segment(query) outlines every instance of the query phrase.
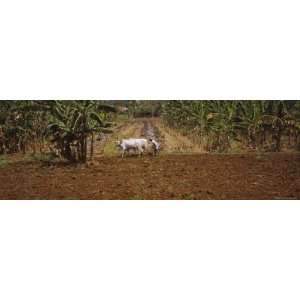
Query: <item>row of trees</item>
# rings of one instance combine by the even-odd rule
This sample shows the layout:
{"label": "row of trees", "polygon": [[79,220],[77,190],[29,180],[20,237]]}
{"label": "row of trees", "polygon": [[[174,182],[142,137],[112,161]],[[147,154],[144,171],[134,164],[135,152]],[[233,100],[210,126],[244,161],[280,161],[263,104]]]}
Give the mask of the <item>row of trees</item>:
{"label": "row of trees", "polygon": [[260,101],[168,101],[164,102],[162,115],[165,121],[171,126],[191,132],[198,137],[199,142],[203,144],[204,148],[208,151],[217,151],[222,152],[230,149],[234,140],[249,148],[256,149],[265,149],[273,151],[280,151],[282,147],[282,143],[283,137],[287,137],[289,145],[299,146],[297,141],[300,131],[300,101],[267,101],[264,100]]}
{"label": "row of trees", "polygon": [[58,152],[63,157],[71,161],[86,162],[88,155],[88,141],[90,141],[90,155],[93,156],[94,142],[95,133],[107,132],[111,132],[110,126],[112,125],[110,112],[116,112],[114,107],[102,101],[83,100],[75,101],[50,101],[0,101],[0,154],[7,153],[13,153],[21,151],[25,154],[30,148],[35,152],[42,149],[47,144],[51,150]]}
{"label": "row of trees", "polygon": [[111,103],[122,109],[119,109],[119,112],[126,114],[129,118],[148,117],[155,117],[159,115],[161,107],[161,102],[163,102],[164,101],[156,100],[111,100],[113,101],[108,101]]}

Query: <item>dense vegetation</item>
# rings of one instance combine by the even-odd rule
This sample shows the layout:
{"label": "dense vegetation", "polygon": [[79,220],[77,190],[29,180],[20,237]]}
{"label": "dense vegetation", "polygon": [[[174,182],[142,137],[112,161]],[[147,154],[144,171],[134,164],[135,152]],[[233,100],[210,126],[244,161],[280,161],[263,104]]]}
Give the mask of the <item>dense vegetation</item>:
{"label": "dense vegetation", "polygon": [[156,117],[160,115],[162,104],[165,101],[157,100],[110,100],[112,101],[107,101],[107,103],[119,107],[119,113],[121,113],[125,114],[129,117],[131,118],[148,117]]}
{"label": "dense vegetation", "polygon": [[87,158],[93,156],[95,134],[112,132],[112,119],[117,114],[122,114],[129,118],[161,115],[168,126],[184,131],[195,138],[207,152],[226,152],[236,145],[245,149],[256,149],[270,151],[283,151],[283,145],[287,145],[292,149],[299,150],[300,146],[298,139],[300,131],[300,101],[131,101],[95,101],[89,100],[69,101],[48,101],[0,101],[0,154],[8,153],[47,152],[54,153],[70,161],[86,162]]}
{"label": "dense vegetation", "polygon": [[101,101],[82,100],[78,101],[1,101],[0,106],[0,154],[20,152],[26,153],[30,147],[35,154],[38,145],[40,152],[46,145],[53,152],[57,152],[67,160],[85,162],[87,159],[88,139],[91,138],[91,157],[93,153],[94,134],[107,131],[111,125],[109,112],[113,112],[116,110],[110,105]]}
{"label": "dense vegetation", "polygon": [[199,137],[199,141],[207,151],[216,151],[223,152],[229,150],[234,142],[238,142],[245,147],[255,149],[259,149],[271,151],[278,151],[282,150],[282,143],[283,139],[288,139],[289,146],[299,147],[298,140],[300,129],[300,101],[168,101],[163,104],[163,116],[168,125],[182,130],[183,129]]}

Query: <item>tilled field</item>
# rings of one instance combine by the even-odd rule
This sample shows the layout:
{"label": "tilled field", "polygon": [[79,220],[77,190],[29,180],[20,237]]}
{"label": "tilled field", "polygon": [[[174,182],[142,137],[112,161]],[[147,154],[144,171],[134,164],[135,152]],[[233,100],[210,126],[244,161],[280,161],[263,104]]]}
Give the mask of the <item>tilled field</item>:
{"label": "tilled field", "polygon": [[94,163],[88,166],[78,166],[62,164],[46,165],[40,162],[25,161],[16,161],[0,168],[0,199],[259,199],[300,198],[300,154],[284,153],[274,153],[261,155],[251,154],[235,155],[201,154],[179,155],[162,155],[157,157],[147,156],[140,158],[132,156],[122,160],[118,157],[97,157]]}

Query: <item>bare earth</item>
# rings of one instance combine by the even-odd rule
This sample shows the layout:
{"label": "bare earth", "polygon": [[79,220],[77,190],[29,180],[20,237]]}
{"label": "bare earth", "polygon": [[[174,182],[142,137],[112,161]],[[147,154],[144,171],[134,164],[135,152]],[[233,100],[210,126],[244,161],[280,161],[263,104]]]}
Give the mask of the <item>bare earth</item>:
{"label": "bare earth", "polygon": [[[96,142],[93,162],[87,165],[72,165],[64,163],[46,163],[24,159],[21,155],[13,155],[9,157],[10,164],[0,166],[0,199],[260,199],[295,198],[300,199],[300,153],[236,154],[209,154],[201,153],[201,149],[187,137],[172,129],[168,128],[158,119],[139,119],[122,124],[116,129],[114,134]],[[147,155],[141,158],[132,156],[121,159],[115,145],[116,139],[132,137],[154,137],[162,144],[162,153],[157,157]]]}
{"label": "bare earth", "polygon": [[158,157],[146,156],[141,159],[133,156],[122,160],[118,157],[97,157],[94,163],[88,166],[79,166],[60,164],[46,165],[40,162],[24,161],[16,161],[0,168],[0,199],[255,199],[300,198],[300,154],[284,153],[274,153],[261,155],[251,154],[234,155],[202,154],[178,155],[166,154]]}

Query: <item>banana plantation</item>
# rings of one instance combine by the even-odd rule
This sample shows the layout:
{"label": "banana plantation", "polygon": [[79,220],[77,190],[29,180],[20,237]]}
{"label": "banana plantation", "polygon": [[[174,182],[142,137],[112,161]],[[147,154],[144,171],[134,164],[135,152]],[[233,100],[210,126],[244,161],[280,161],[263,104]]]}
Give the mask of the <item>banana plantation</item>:
{"label": "banana plantation", "polygon": [[298,137],[300,132],[300,101],[170,101],[163,106],[163,117],[168,125],[195,135],[199,137],[198,141],[203,144],[205,150],[209,152],[217,151],[222,152],[229,151],[234,143],[239,144],[242,149],[254,149],[279,152],[283,149],[282,145],[285,141],[289,147],[299,151]]}
{"label": "banana plantation", "polygon": [[93,157],[95,135],[113,132],[113,120],[120,111],[117,108],[123,105],[126,109],[129,118],[145,116],[160,116],[169,127],[174,128],[193,137],[202,147],[207,152],[229,152],[233,146],[237,146],[242,150],[255,150],[277,152],[287,148],[299,151],[300,115],[300,101],[174,101],[93,101],[89,100],[69,101],[58,101],[0,101],[0,154],[21,152],[25,154],[29,151],[34,152],[51,151],[70,161],[75,161],[85,162],[89,156]]}
{"label": "banana plantation", "polygon": [[93,147],[95,134],[103,132],[111,132],[110,126],[112,125],[110,112],[114,112],[116,108],[100,101],[86,101],[80,100],[78,101],[1,101],[0,106],[0,154],[22,152],[25,154],[29,151],[35,152],[37,151],[42,152],[46,150],[51,151],[60,155],[64,158],[70,161],[86,162],[88,155],[88,143],[90,140],[90,155],[93,156]]}
{"label": "banana plantation", "polygon": [[183,101],[179,100],[169,101],[138,101],[52,100],[28,100],[10,101],[0,100],[0,199],[300,199],[300,101]]}

